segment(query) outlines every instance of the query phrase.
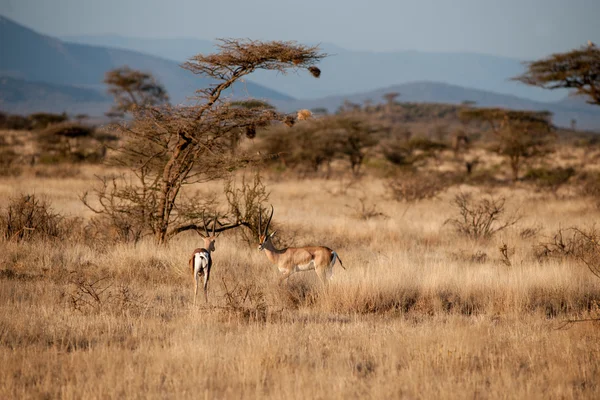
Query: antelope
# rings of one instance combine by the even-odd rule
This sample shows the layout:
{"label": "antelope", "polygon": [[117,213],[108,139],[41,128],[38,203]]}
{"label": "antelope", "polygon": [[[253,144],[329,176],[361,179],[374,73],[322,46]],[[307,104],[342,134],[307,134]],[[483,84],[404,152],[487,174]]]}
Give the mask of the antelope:
{"label": "antelope", "polygon": [[296,272],[314,270],[325,287],[333,274],[333,267],[337,259],[344,270],[345,269],[341,259],[337,253],[328,247],[320,246],[292,247],[281,249],[276,249],[271,240],[276,233],[276,231],[269,234],[268,229],[273,216],[274,210],[272,205],[272,211],[265,228],[264,232],[261,232],[262,218],[262,212],[259,216],[259,240],[258,251],[264,250],[268,259],[271,263],[276,264],[279,270],[282,274],[279,280],[279,284]]}
{"label": "antelope", "polygon": [[194,277],[194,304],[196,304],[197,293],[200,276],[203,278],[203,287],[205,302],[208,303],[207,291],[212,263],[211,253],[215,251],[215,241],[217,236],[215,235],[216,217],[212,227],[212,234],[209,234],[209,232],[205,222],[204,224],[204,228],[206,236],[202,235],[197,229],[196,231],[204,240],[204,248],[196,248],[193,252],[189,261],[189,265]]}
{"label": "antelope", "polygon": [[[196,304],[197,293],[200,277],[201,275],[203,279],[203,288],[205,300],[208,304],[208,298],[207,294],[208,286],[212,264],[212,260],[211,253],[215,251],[215,241],[219,234],[224,231],[242,226],[249,226],[248,222],[240,221],[225,225],[218,221],[217,214],[213,221],[211,233],[209,232],[203,212],[202,217],[205,235],[201,234],[199,230],[199,226],[195,225],[186,226],[185,229],[195,229],[198,234],[204,239],[204,248],[195,248],[189,260],[189,266],[193,274],[194,282],[194,304]],[[217,229],[217,224],[221,225]]]}

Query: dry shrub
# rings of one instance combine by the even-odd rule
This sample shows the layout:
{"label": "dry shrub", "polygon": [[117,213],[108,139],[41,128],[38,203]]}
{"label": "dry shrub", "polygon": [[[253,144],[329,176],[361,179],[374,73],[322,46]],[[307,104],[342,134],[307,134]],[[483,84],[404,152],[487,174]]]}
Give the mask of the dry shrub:
{"label": "dry shrub", "polygon": [[258,171],[254,175],[251,181],[247,181],[245,175],[242,179],[240,184],[236,185],[236,181],[228,180],[225,184],[224,192],[229,206],[229,212],[233,219],[237,221],[245,221],[244,225],[249,229],[236,229],[236,233],[249,245],[255,244],[259,233],[258,226],[259,216],[265,209],[264,204],[268,201],[269,193],[266,188]]}
{"label": "dry shrub", "polygon": [[519,233],[519,237],[522,239],[528,239],[533,238],[538,235],[542,227],[536,226],[532,227],[530,227],[522,229]]}
{"label": "dry shrub", "polygon": [[600,278],[600,233],[594,228],[586,229],[572,228],[574,240],[576,244],[575,257],[582,263],[598,278]]}
{"label": "dry shrub", "polygon": [[359,197],[357,205],[346,205],[352,212],[352,217],[362,220],[368,220],[376,218],[388,218],[388,216],[382,212],[377,209],[377,205],[375,203],[369,204],[365,197]]}
{"label": "dry shrub", "polygon": [[223,298],[225,302],[224,310],[229,314],[235,315],[243,321],[248,322],[266,322],[268,314],[268,308],[263,290],[259,286],[255,280],[251,280],[248,282],[241,282],[236,275],[230,275],[227,277],[222,277],[221,284],[223,293]]}
{"label": "dry shrub", "polygon": [[138,314],[145,309],[147,302],[142,295],[139,294],[128,285],[121,283],[117,285],[107,276],[101,277],[93,277],[89,278],[81,273],[74,272],[70,280],[71,290],[68,294],[69,303],[72,309],[85,314],[97,313],[101,312],[116,313],[133,312]]}
{"label": "dry shrub", "polygon": [[565,229],[560,229],[554,234],[550,240],[538,244],[535,249],[535,254],[539,261],[549,258],[572,258],[578,261],[589,269],[596,277],[600,278],[600,234],[594,227],[587,229],[582,229],[575,227]]}
{"label": "dry shrub", "polygon": [[92,217],[87,224],[85,228],[85,241],[89,244],[93,244],[95,248],[105,248],[110,245],[113,245],[120,242],[130,242],[137,243],[142,237],[142,227],[132,218],[127,218],[127,215],[123,215],[121,219],[115,216],[102,216]]}
{"label": "dry shrub", "polygon": [[489,239],[496,233],[509,227],[517,223],[521,217],[515,213],[505,217],[505,203],[506,199],[503,197],[496,199],[492,197],[485,197],[477,200],[473,198],[471,194],[463,193],[459,193],[454,198],[452,203],[456,208],[459,215],[457,218],[452,218],[445,221],[445,224],[449,224],[453,226],[458,233],[473,239]]}
{"label": "dry shrub", "polygon": [[35,195],[20,195],[10,199],[7,208],[0,216],[0,231],[4,240],[9,240],[26,241],[38,239],[56,239],[62,237],[65,233],[64,217],[53,211],[49,202],[39,198]]}
{"label": "dry shrub", "polygon": [[562,258],[575,257],[580,247],[579,238],[575,235],[575,231],[572,229],[566,229],[560,228],[549,239],[537,244],[534,250],[537,259],[541,261],[542,260],[550,258]]}
{"label": "dry shrub", "polygon": [[388,181],[387,189],[392,198],[397,201],[412,202],[433,198],[450,187],[455,183],[455,179],[451,174],[433,173],[408,173]]}

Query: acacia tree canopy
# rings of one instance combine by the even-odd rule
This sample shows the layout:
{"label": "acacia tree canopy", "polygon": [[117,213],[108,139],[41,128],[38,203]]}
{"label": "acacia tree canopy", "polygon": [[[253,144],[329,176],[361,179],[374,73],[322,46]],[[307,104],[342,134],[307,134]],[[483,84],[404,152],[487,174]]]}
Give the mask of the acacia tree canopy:
{"label": "acacia tree canopy", "polygon": [[132,69],[126,66],[125,66],[108,71],[105,75],[104,83],[108,85],[108,92],[114,97],[115,103],[108,115],[121,116],[130,111],[135,107],[163,105],[169,103],[169,97],[166,90],[151,74]]}
{"label": "acacia tree canopy", "polygon": [[590,42],[589,44],[565,53],[557,53],[543,59],[526,63],[527,71],[523,74],[514,78],[513,79],[529,85],[537,86],[549,89],[567,88],[576,90],[576,94],[588,97],[588,103],[593,104],[600,105],[600,50],[597,46]]}
{"label": "acacia tree canopy", "polygon": [[507,157],[510,165],[513,181],[518,181],[519,172],[524,161],[531,158],[545,155],[552,151],[551,143],[554,136],[552,132],[553,128],[550,119],[552,114],[547,111],[533,111],[509,110],[498,108],[465,108],[460,113],[460,118],[467,123],[475,121],[489,123],[496,141],[493,151]]}
{"label": "acacia tree canopy", "polygon": [[[104,177],[102,187],[94,193],[100,206],[94,206],[85,195],[84,200],[93,210],[115,219],[131,218],[141,232],[153,235],[157,243],[163,243],[176,234],[188,230],[204,230],[202,215],[214,215],[218,205],[208,197],[188,198],[181,196],[182,187],[189,184],[229,178],[232,172],[245,167],[259,160],[257,155],[232,153],[230,137],[234,132],[258,126],[265,126],[275,120],[283,120],[287,117],[263,104],[241,104],[225,96],[226,90],[243,77],[259,69],[273,70],[284,73],[290,70],[307,69],[314,75],[315,64],[327,55],[314,48],[291,42],[267,42],[231,39],[219,39],[218,53],[193,56],[183,67],[214,82],[209,87],[198,90],[198,104],[191,106],[154,106],[148,103],[139,104],[133,111],[133,120],[121,122],[113,127],[119,134],[121,142],[113,161],[130,169],[134,177]],[[250,223],[239,219],[239,213],[226,216],[220,213],[221,230]],[[256,205],[246,204],[245,209],[257,209]]]}

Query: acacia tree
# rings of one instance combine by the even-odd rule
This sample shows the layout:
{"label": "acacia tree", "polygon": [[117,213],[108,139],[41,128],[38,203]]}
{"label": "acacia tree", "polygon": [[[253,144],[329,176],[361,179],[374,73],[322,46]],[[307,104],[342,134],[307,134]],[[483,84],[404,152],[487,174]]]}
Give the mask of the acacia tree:
{"label": "acacia tree", "polygon": [[549,89],[567,88],[576,90],[576,94],[589,97],[588,103],[593,104],[600,105],[600,49],[590,41],[587,46],[583,46],[565,53],[557,53],[543,59],[527,63],[527,71],[523,74],[514,78],[514,79],[529,85],[537,86]]}
{"label": "acacia tree", "polygon": [[[82,201],[97,212],[118,220],[129,218],[145,233],[152,234],[158,243],[163,243],[177,234],[189,230],[203,230],[205,226],[201,216],[215,214],[216,203],[210,196],[182,198],[181,193],[182,186],[227,178],[232,172],[258,161],[256,157],[230,152],[231,133],[251,127],[264,126],[275,120],[283,120],[286,116],[266,107],[241,107],[224,96],[234,83],[258,69],[272,70],[284,73],[289,70],[304,68],[310,71],[317,69],[314,65],[326,55],[315,47],[309,47],[292,42],[239,40],[221,39],[218,45],[218,53],[205,55],[199,54],[182,65],[185,69],[208,78],[215,83],[197,91],[199,103],[193,106],[141,106],[134,108],[132,121],[120,123],[114,127],[122,138],[120,147],[116,151],[115,162],[130,169],[132,174],[102,178],[102,186],[94,192],[97,202],[93,203],[85,194]],[[250,223],[240,219],[239,215],[220,215],[217,232]]]}
{"label": "acacia tree", "polygon": [[121,117],[126,113],[137,107],[153,106],[165,104],[168,104],[169,98],[166,90],[151,74],[132,69],[127,66],[123,66],[109,71],[105,74],[104,84],[108,85],[108,92],[114,97],[115,103],[107,115],[117,117]]}
{"label": "acacia tree", "polygon": [[362,164],[369,150],[379,143],[378,135],[384,128],[373,125],[361,118],[350,115],[340,115],[332,118],[329,122],[329,127],[336,132],[338,151],[347,157],[350,163],[352,173],[356,176],[359,175]]}
{"label": "acacia tree", "polygon": [[552,132],[552,126],[550,122],[551,113],[546,111],[518,111],[495,108],[467,108],[460,111],[460,118],[466,122],[474,121],[487,123],[492,130],[496,142],[493,148],[495,152],[508,158],[513,181],[517,181],[520,169],[524,161],[530,158],[547,154],[552,150],[551,143],[554,136]]}

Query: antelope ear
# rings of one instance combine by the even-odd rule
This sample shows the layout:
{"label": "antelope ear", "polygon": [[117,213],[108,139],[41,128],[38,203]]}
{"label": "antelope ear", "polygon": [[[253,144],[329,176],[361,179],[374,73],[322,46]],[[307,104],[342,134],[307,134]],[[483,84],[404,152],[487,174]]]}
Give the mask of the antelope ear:
{"label": "antelope ear", "polygon": [[269,237],[273,237],[277,232],[278,231],[275,231],[270,234],[269,233]]}

